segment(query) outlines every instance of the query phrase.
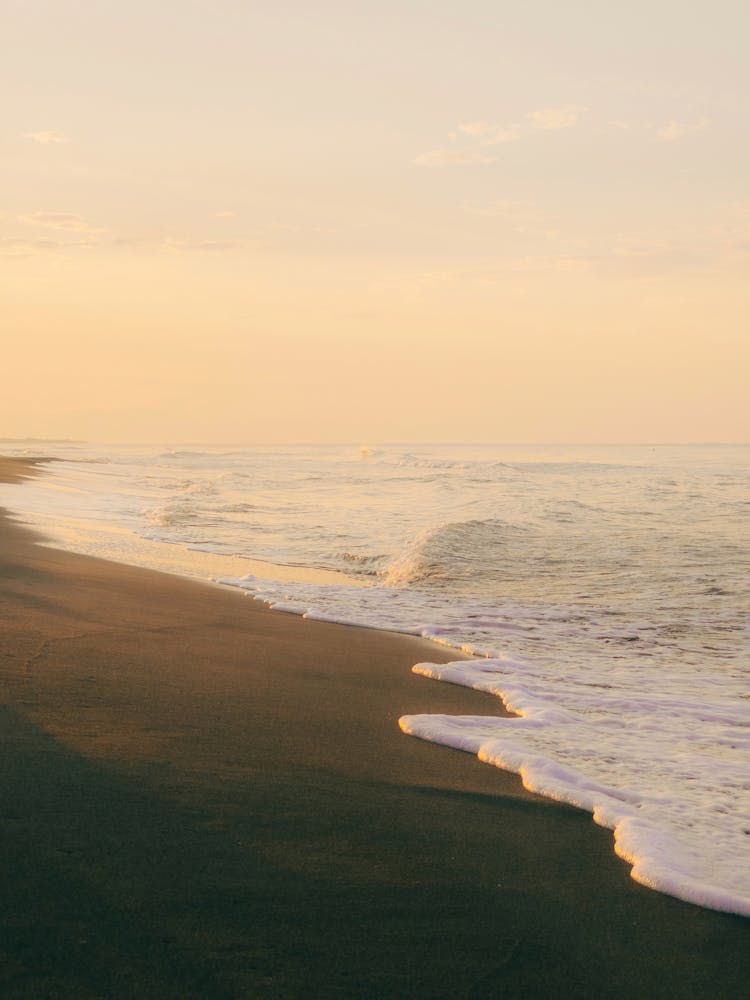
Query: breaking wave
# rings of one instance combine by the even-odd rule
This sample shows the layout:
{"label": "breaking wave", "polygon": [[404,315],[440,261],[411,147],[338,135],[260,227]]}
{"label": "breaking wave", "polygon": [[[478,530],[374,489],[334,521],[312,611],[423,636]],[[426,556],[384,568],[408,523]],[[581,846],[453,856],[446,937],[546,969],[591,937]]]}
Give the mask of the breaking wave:
{"label": "breaking wave", "polygon": [[526,537],[529,531],[499,519],[474,520],[450,522],[420,533],[382,572],[383,583],[387,586],[396,587],[425,584],[446,584],[468,579],[490,567],[496,572],[510,555],[509,549],[518,545],[519,537]]}

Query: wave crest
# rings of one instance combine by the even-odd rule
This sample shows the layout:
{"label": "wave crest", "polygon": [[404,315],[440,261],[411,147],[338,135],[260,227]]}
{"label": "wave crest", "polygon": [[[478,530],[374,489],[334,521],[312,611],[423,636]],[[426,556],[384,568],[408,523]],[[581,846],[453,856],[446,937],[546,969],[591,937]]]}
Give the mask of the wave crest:
{"label": "wave crest", "polygon": [[526,530],[499,519],[474,520],[449,522],[422,532],[382,572],[382,580],[385,586],[400,587],[418,584],[437,584],[468,580],[482,571],[486,565],[502,565],[504,552],[519,533],[526,534]]}

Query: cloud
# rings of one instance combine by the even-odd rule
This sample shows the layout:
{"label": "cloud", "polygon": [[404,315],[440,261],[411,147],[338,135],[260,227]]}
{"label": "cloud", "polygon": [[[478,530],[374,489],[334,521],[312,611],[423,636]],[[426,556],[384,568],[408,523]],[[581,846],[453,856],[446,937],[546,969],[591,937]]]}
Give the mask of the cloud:
{"label": "cloud", "polygon": [[418,165],[431,167],[444,166],[477,165],[489,164],[495,162],[497,158],[477,150],[454,148],[440,148],[417,156],[413,162]]}
{"label": "cloud", "polygon": [[622,120],[613,120],[608,123],[608,127],[615,130],[624,131],[630,130],[634,127],[632,123],[628,121]]}
{"label": "cloud", "polygon": [[184,239],[172,237],[166,237],[161,243],[162,248],[168,251],[179,252],[201,252],[218,253],[247,250],[257,250],[260,244],[258,240],[238,239],[227,240],[197,239]]}
{"label": "cloud", "polygon": [[517,125],[507,126],[509,127],[495,125],[482,121],[459,124],[458,130],[465,134],[479,139],[481,145],[492,145],[515,141],[520,138],[520,131]]}
{"label": "cloud", "polygon": [[63,133],[52,130],[23,133],[23,138],[42,144],[62,144],[70,142],[70,138]]}
{"label": "cloud", "polygon": [[[580,115],[589,110],[586,106],[568,105],[563,107],[528,112],[525,116],[530,125],[513,124],[506,126],[496,124],[483,120],[475,120],[461,123],[448,134],[449,141],[457,144],[450,147],[435,149],[417,156],[413,162],[421,166],[477,165],[493,163],[498,158],[483,152],[481,148],[517,141],[531,129],[559,130],[575,125]],[[474,141],[472,145],[456,143],[463,135]]]}
{"label": "cloud", "polygon": [[111,241],[111,247],[125,250],[166,252],[175,254],[200,253],[226,253],[258,250],[261,246],[260,240],[247,238],[198,238],[151,234],[153,235],[117,235]]}
{"label": "cloud", "polygon": [[587,269],[591,266],[592,262],[584,257],[570,254],[552,254],[550,255],[531,255],[517,258],[508,262],[507,269],[512,272],[522,272],[532,274],[553,271],[575,271]]}
{"label": "cloud", "polygon": [[34,241],[30,241],[8,238],[0,238],[0,257],[12,259],[22,259],[34,255],[39,252],[39,248],[35,245]]}
{"label": "cloud", "polygon": [[91,233],[102,231],[94,228],[84,219],[77,214],[61,212],[49,212],[37,211],[27,215],[19,216],[19,220],[30,225],[70,232]]}
{"label": "cloud", "polygon": [[532,123],[533,127],[546,130],[557,130],[571,127],[575,125],[581,115],[589,110],[588,106],[568,105],[563,107],[543,109],[527,113],[526,117]]}
{"label": "cloud", "polygon": [[537,221],[542,217],[541,213],[535,203],[529,201],[495,200],[489,203],[477,205],[469,204],[465,205],[465,210],[471,214],[492,217],[506,218],[515,221],[519,219],[533,219]]}
{"label": "cloud", "polygon": [[461,124],[458,127],[459,131],[472,136],[482,136],[493,130],[494,126],[484,121],[476,121],[478,122],[473,122]]}
{"label": "cloud", "polygon": [[534,202],[528,201],[496,200],[491,202],[482,204],[468,203],[464,205],[464,210],[471,215],[501,220],[507,228],[521,235],[529,235],[539,238],[550,239],[556,237],[560,234],[554,220]]}
{"label": "cloud", "polygon": [[673,249],[675,244],[669,241],[629,235],[619,235],[615,239],[611,249],[612,256],[629,258],[650,257],[665,253]]}
{"label": "cloud", "polygon": [[656,132],[659,138],[665,141],[673,141],[693,132],[704,130],[709,124],[709,119],[704,117],[695,122],[689,123],[683,123],[672,120]]}
{"label": "cloud", "polygon": [[1,238],[0,243],[0,257],[18,260],[43,254],[53,254],[64,253],[72,249],[89,249],[99,245],[96,241],[89,239],[80,239],[65,241],[46,239],[29,240],[9,238]]}

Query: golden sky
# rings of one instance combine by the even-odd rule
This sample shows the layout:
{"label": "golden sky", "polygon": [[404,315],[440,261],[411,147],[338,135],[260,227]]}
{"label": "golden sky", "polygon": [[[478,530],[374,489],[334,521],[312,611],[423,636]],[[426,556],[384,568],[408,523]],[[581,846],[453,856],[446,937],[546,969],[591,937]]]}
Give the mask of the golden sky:
{"label": "golden sky", "polygon": [[1,0],[0,80],[6,100],[0,135],[0,321],[5,375],[0,401],[0,434],[151,442],[398,441],[746,441],[750,436],[750,258],[749,5],[725,0],[633,0],[627,5],[567,0],[378,0],[160,0]]}

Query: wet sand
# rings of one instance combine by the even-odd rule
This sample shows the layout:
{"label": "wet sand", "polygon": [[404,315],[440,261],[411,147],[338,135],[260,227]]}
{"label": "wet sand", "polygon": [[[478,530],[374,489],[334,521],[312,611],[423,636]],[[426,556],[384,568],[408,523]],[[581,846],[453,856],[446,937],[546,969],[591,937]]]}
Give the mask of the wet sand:
{"label": "wet sand", "polygon": [[[13,518],[0,521],[1,700],[0,997],[292,998],[739,997],[750,982],[750,920],[694,907],[638,886],[613,852],[611,832],[596,827],[589,815],[527,794],[517,778],[479,763],[473,757],[406,737],[397,728],[400,715],[423,712],[483,714],[503,708],[484,695],[413,676],[414,661],[456,658],[421,640],[311,621],[274,612],[225,589],[45,548]],[[0,476],[7,481],[32,471],[17,460],[1,460]]]}

